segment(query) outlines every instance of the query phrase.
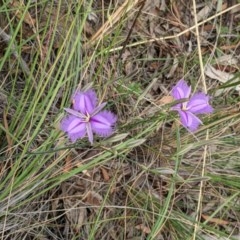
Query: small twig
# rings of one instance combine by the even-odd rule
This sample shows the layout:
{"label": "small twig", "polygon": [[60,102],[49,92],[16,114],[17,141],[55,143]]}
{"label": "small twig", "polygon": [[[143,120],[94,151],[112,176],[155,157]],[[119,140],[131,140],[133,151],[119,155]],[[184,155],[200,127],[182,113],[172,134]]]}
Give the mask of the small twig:
{"label": "small twig", "polygon": [[123,54],[125,50],[130,37],[132,33],[134,27],[137,21],[137,20],[141,13],[144,6],[145,6],[146,0],[144,0],[141,4],[141,5],[138,12],[137,13],[137,14],[129,31],[125,41],[123,42],[121,52],[120,50],[119,58],[117,59],[121,59],[122,55]]}
{"label": "small twig", "polygon": [[[12,44],[12,51],[13,51],[12,53],[16,59],[18,59],[20,63],[21,68],[22,66],[23,71],[29,75],[30,73],[30,71],[26,63],[21,56],[17,53],[16,48],[14,44]],[[9,44],[9,42],[10,42],[12,38],[0,27],[0,36],[3,40],[5,43]]]}
{"label": "small twig", "polygon": [[[35,80],[31,75],[31,72],[26,62],[24,61],[22,57],[16,50],[17,49],[15,45],[12,42],[11,46],[12,50],[12,54],[15,58],[19,60],[19,63],[23,71],[32,81],[34,85],[34,88],[36,91],[37,87]],[[12,38],[10,35],[8,35],[0,26],[0,36],[6,44],[9,44],[11,42]]]}
{"label": "small twig", "polygon": [[7,113],[5,109],[3,112],[3,123],[6,130],[6,137],[8,145],[7,152],[9,154],[13,153],[12,152],[13,141],[12,140],[8,133],[9,129],[7,118]]}

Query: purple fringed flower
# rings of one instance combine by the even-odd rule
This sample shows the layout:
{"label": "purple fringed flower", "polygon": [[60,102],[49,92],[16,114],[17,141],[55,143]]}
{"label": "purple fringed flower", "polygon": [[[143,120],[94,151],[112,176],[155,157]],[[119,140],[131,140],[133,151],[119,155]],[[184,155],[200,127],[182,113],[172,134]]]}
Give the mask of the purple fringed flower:
{"label": "purple fringed flower", "polygon": [[189,100],[185,102],[175,105],[172,109],[178,111],[182,125],[191,131],[195,131],[202,122],[196,115],[199,114],[205,114],[213,112],[213,108],[209,105],[209,96],[201,92],[193,94],[190,98],[191,88],[191,86],[189,87],[186,82],[182,79],[176,85],[172,90],[172,96],[173,96],[175,100],[179,100],[187,98]]}
{"label": "purple fringed flower", "polygon": [[93,143],[93,132],[102,137],[106,137],[112,134],[114,130],[115,122],[116,124],[117,119],[116,115],[106,110],[102,111],[106,104],[107,103],[103,103],[97,106],[97,102],[98,100],[96,94],[94,90],[88,90],[86,91],[80,91],[75,93],[72,98],[73,102],[73,109],[69,108],[65,108],[65,110],[69,115],[62,120],[61,125],[62,130],[67,133],[72,142],[75,142],[77,139],[85,137],[87,135],[89,140],[92,145]]}

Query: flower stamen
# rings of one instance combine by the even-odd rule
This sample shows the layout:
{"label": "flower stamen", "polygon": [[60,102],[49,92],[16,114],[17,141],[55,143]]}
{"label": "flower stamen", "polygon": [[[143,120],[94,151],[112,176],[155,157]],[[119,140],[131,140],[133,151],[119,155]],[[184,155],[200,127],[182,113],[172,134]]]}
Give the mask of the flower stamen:
{"label": "flower stamen", "polygon": [[187,111],[188,110],[187,106],[187,102],[183,102],[185,103],[182,103],[182,109],[183,111]]}

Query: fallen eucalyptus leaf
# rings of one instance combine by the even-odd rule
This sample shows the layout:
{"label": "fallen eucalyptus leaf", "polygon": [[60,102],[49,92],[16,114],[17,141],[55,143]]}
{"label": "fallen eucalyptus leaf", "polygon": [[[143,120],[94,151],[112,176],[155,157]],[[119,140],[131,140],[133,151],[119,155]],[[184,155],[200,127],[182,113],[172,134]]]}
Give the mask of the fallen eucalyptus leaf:
{"label": "fallen eucalyptus leaf", "polygon": [[[229,81],[232,83],[240,81],[240,80],[237,76],[237,79],[234,74],[221,71],[216,69],[209,64],[207,64],[205,68],[205,74],[212,79],[214,79],[220,81],[222,83],[227,83]],[[227,89],[221,89],[216,91],[215,96],[218,96],[222,94]],[[240,90],[240,86],[238,85],[236,86],[226,88],[228,89],[235,88],[235,90],[239,91]],[[230,80],[234,79],[234,81],[232,81]]]}

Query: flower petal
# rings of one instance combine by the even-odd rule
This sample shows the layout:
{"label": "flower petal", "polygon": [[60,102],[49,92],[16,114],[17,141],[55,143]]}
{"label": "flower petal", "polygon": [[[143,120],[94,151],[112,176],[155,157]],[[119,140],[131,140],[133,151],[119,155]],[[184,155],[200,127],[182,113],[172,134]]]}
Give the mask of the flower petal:
{"label": "flower petal", "polygon": [[93,133],[92,128],[90,123],[88,123],[90,122],[86,123],[86,127],[88,138],[90,143],[93,144]]}
{"label": "flower petal", "polygon": [[187,128],[191,131],[195,131],[199,126],[201,124],[202,124],[201,120],[192,113],[188,111],[178,111],[179,113],[181,122],[183,126]]}
{"label": "flower petal", "polygon": [[114,126],[117,120],[117,117],[112,113],[108,111],[104,111],[100,112],[91,118],[90,122],[91,122],[92,131],[99,135],[99,136],[106,137],[112,134],[114,130]]}
{"label": "flower petal", "polygon": [[172,107],[171,106],[171,110],[173,110],[177,111],[182,109],[182,104],[180,103],[181,104],[177,104]]}
{"label": "flower petal", "polygon": [[213,108],[209,105],[209,96],[203,93],[197,93],[192,96],[187,104],[187,110],[195,114],[202,114],[209,113],[213,112]]}
{"label": "flower petal", "polygon": [[103,102],[105,103],[101,103],[99,106],[95,108],[91,115],[92,116],[96,115],[98,113],[106,106],[107,102]]}
{"label": "flower petal", "polygon": [[90,89],[84,92],[79,91],[74,94],[72,99],[73,101],[73,109],[79,111],[84,114],[91,114],[96,106],[97,102],[97,97],[95,91]]}
{"label": "flower petal", "polygon": [[177,100],[185,98],[189,98],[191,90],[191,86],[189,87],[186,82],[185,80],[181,79],[175,86],[172,90],[172,96]]}
{"label": "flower petal", "polygon": [[86,117],[86,116],[78,111],[68,108],[64,108],[64,110],[70,114],[80,118],[83,119],[87,118]]}
{"label": "flower petal", "polygon": [[60,127],[63,131],[67,133],[69,138],[70,138],[72,142],[75,142],[77,139],[82,138],[86,135],[86,123],[84,122],[79,118],[75,116],[71,115],[63,119],[60,125]]}

